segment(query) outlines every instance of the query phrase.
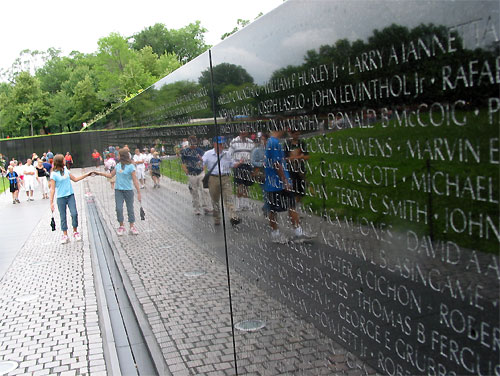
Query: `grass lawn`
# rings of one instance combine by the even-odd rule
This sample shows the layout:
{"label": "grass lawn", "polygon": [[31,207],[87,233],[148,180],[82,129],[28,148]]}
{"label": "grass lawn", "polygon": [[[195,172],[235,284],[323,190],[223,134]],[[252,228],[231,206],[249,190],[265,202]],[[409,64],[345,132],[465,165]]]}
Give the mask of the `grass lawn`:
{"label": "grass lawn", "polygon": [[[483,110],[479,115],[469,112],[455,113],[456,117],[461,119],[466,116],[468,121],[465,126],[450,125],[421,127],[383,126],[379,123],[372,128],[353,128],[306,139],[310,149],[318,148],[321,143],[323,152],[311,153],[307,175],[311,195],[302,200],[316,212],[328,209],[340,218],[365,218],[372,223],[388,225],[398,231],[413,230],[420,234],[432,235],[435,240],[451,240],[464,247],[495,253],[499,253],[498,240],[494,232],[498,230],[499,208],[499,171],[497,163],[490,163],[492,149],[490,140],[498,138],[498,128],[489,123],[487,113]],[[478,225],[469,225],[465,218],[482,223],[482,231]],[[427,213],[416,216],[416,207]],[[455,217],[450,220],[452,211]]]}
{"label": "grass lawn", "polygon": [[9,190],[9,184],[8,179],[4,177],[0,177],[0,193],[2,193]]}
{"label": "grass lawn", "polygon": [[[394,118],[389,124],[374,123],[371,128],[351,128],[305,139],[310,153],[306,175],[308,194],[302,202],[320,216],[327,212],[330,216],[383,226],[398,232],[414,231],[421,236],[429,235],[437,242],[450,240],[462,247],[495,253],[499,252],[498,234],[499,230],[499,195],[498,142],[498,113],[491,122],[485,109],[477,112],[458,111],[453,115],[458,119],[467,119],[466,125],[444,124],[432,127],[428,114],[420,114],[421,123],[430,125],[401,126]],[[180,158],[163,160],[161,167],[162,174],[182,183],[187,183],[187,178],[181,168]],[[250,189],[250,197],[262,201],[262,194],[259,186],[255,183]]]}
{"label": "grass lawn", "polygon": [[167,159],[162,161],[160,167],[161,175],[166,176],[176,181],[187,184],[188,183],[188,179],[184,171],[182,170],[181,165],[180,158],[176,158],[172,159]]}

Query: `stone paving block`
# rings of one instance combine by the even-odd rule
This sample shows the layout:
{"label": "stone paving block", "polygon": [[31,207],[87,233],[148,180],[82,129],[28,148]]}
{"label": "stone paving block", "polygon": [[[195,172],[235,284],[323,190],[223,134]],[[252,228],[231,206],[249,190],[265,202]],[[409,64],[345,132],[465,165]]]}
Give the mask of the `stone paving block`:
{"label": "stone paving block", "polygon": [[44,369],[37,371],[33,372],[32,376],[40,376],[51,375],[50,370],[46,369]]}
{"label": "stone paving block", "polygon": [[76,371],[74,370],[69,370],[71,371],[67,371],[60,373],[60,375],[58,376],[76,376]]}
{"label": "stone paving block", "polygon": [[[151,220],[136,223],[140,233],[137,237],[126,236],[118,238],[114,232],[109,233],[117,248],[117,253],[127,273],[165,358],[172,366],[173,375],[189,374],[207,374],[211,372],[222,372],[226,375],[233,375],[233,355],[230,320],[227,304],[227,279],[225,266],[214,256],[214,252],[188,234],[182,233],[182,221],[198,220],[188,216],[186,212],[192,213],[189,192],[185,185],[174,183],[166,179],[161,191],[145,190],[143,198],[143,206],[154,198],[154,202],[145,208]],[[231,270],[231,282],[234,287],[233,296],[235,322],[248,318],[249,312],[266,320],[267,327],[253,335],[237,333],[238,364],[241,369],[249,374],[270,375],[304,373],[316,365],[313,375],[331,372],[324,363],[335,347],[330,340],[308,323],[297,317],[279,302],[269,297],[236,270]],[[100,209],[103,220],[110,229],[115,229],[113,194],[104,180],[94,179],[89,184]],[[206,269],[207,274],[196,279],[187,280],[183,275],[185,270]],[[315,364],[309,354],[318,354],[324,364]],[[204,373],[196,365],[198,361],[204,362]],[[242,344],[247,344],[246,354],[242,354]],[[207,226],[203,221],[199,220],[200,226]]]}

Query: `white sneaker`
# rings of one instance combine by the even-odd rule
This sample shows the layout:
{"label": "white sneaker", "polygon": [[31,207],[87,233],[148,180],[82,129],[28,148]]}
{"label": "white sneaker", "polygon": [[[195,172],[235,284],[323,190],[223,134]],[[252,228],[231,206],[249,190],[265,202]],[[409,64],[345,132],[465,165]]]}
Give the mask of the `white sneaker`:
{"label": "white sneaker", "polygon": [[314,237],[310,235],[306,233],[305,233],[301,226],[300,226],[296,228],[294,232],[294,238],[293,240],[298,242],[302,242],[313,238]]}
{"label": "white sneaker", "polygon": [[65,244],[70,242],[70,240],[68,236],[67,235],[63,235],[61,239],[60,244]]}
{"label": "white sneaker", "polygon": [[82,239],[80,234],[78,233],[80,232],[74,232],[73,236],[75,241],[78,242],[80,242]]}
{"label": "white sneaker", "polygon": [[271,239],[273,243],[280,244],[285,244],[287,243],[287,239],[281,234],[279,230],[277,230],[271,232]]}
{"label": "white sneaker", "polygon": [[125,235],[126,231],[125,227],[124,226],[120,226],[117,230],[117,234],[118,236],[122,236]]}

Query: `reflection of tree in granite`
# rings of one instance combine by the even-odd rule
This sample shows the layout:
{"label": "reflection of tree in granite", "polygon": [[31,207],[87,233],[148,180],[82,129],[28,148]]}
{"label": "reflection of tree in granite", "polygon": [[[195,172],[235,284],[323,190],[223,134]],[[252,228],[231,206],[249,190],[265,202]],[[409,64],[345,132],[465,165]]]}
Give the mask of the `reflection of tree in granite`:
{"label": "reflection of tree in granite", "polygon": [[232,87],[233,88],[239,88],[249,84],[253,84],[254,80],[242,66],[226,63],[222,63],[213,67],[213,94],[215,97],[216,109],[212,108],[212,103],[211,80],[212,80],[209,69],[202,72],[198,80],[199,84],[203,87],[207,89],[210,100],[210,108],[214,110],[218,109],[217,103],[220,96]]}
{"label": "reflection of tree in granite", "polygon": [[[495,51],[477,48],[473,50],[464,48],[461,39],[456,32],[450,33],[445,26],[420,25],[410,30],[406,27],[394,24],[380,31],[376,29],[368,41],[358,41],[339,40],[333,45],[322,45],[318,51],[309,50],[304,57],[304,64],[297,66],[288,66],[273,73],[269,82],[293,78],[294,83],[293,87],[282,85],[280,89],[273,93],[263,93],[262,99],[282,97],[289,94],[303,92],[306,84],[315,90],[338,88],[339,93],[342,90],[352,90],[352,96],[359,99],[341,101],[338,94],[336,102],[326,104],[322,107],[334,107],[336,111],[361,105],[378,107],[388,106],[387,99],[391,101],[390,107],[425,101],[445,100],[450,101],[460,99],[475,103],[484,103],[484,98],[498,95],[498,88],[491,84],[498,83],[495,74],[496,58]],[[394,92],[399,91],[398,84],[404,80],[406,89],[411,95],[391,95],[391,77],[393,80]],[[328,69],[328,79],[320,79],[318,68],[323,65]],[[389,85],[388,89],[384,89],[386,77]],[[419,88],[416,92],[417,77]],[[480,91],[475,90],[478,86],[482,87]],[[384,98],[383,91],[388,93]]]}

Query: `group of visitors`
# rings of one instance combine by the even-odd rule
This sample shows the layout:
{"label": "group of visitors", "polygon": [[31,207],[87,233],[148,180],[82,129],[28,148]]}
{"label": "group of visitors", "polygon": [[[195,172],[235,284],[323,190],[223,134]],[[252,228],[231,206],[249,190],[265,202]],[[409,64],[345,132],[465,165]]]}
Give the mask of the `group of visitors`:
{"label": "group of visitors", "polygon": [[[249,187],[256,183],[261,186],[264,199],[263,211],[269,222],[273,242],[282,243],[288,242],[278,228],[277,213],[287,211],[294,229],[294,239],[303,241],[309,237],[302,228],[296,207],[304,193],[304,164],[309,157],[306,144],[300,138],[300,132],[289,130],[290,138],[282,142],[285,132],[281,129],[272,129],[270,134],[262,133],[250,137],[247,131],[243,130],[227,144],[224,137],[215,137],[212,150],[202,150],[195,135],[183,142],[180,154],[182,168],[188,178],[195,215],[213,215],[214,225],[221,225],[220,201],[221,192],[228,211],[231,225],[236,226],[241,223],[240,213],[250,209]],[[137,191],[137,199],[141,202],[141,189],[146,188],[146,175],[151,175],[154,189],[160,187],[161,158],[155,148],[135,149],[133,155],[127,145],[122,148],[110,146],[103,153],[104,157],[96,150],[91,154],[95,169],[80,176],[74,176],[70,171],[73,161],[70,153],[54,155],[50,150],[40,158],[35,153],[23,164],[13,159],[4,165],[5,157],[0,155],[0,165],[9,182],[13,204],[20,203],[19,190],[25,190],[28,201],[34,201],[33,195],[37,181],[44,199],[49,199],[51,210],[55,209],[55,199],[59,210],[63,245],[69,241],[66,211],[68,207],[71,215],[74,241],[82,240],[78,230],[78,214],[71,182],[77,182],[91,175],[103,176],[108,179],[115,194],[115,208],[119,225],[117,232],[120,237],[127,232],[124,223],[123,203],[127,209],[129,233],[133,235],[139,234],[135,224],[133,188]],[[208,175],[207,183],[204,187],[204,176]],[[103,162],[105,171],[99,170]],[[236,193],[233,197],[233,185]]]}
{"label": "group of visitors", "polygon": [[[284,129],[273,129],[270,134],[260,133],[251,137],[247,131],[243,130],[229,142],[229,148],[226,149],[226,140],[219,136],[214,139],[213,148],[204,152],[199,146],[195,136],[191,136],[180,152],[182,168],[187,175],[195,214],[197,215],[213,213],[214,225],[220,225],[220,203],[221,191],[233,227],[242,222],[238,213],[251,209],[249,197],[249,187],[256,183],[261,186],[264,198],[263,213],[268,217],[273,242],[284,243],[288,241],[278,228],[277,213],[287,211],[294,229],[294,240],[302,241],[311,237],[304,232],[301,225],[297,207],[305,193],[305,162],[309,157],[306,144],[300,137],[300,131],[289,130],[290,138],[282,143],[285,133]],[[208,174],[208,193],[203,186],[203,177]],[[236,193],[233,197],[233,183]],[[210,209],[209,198],[212,206]]]}
{"label": "group of visitors", "polygon": [[0,166],[2,174],[7,178],[9,185],[9,189],[12,195],[12,204],[20,204],[19,191],[26,191],[26,201],[34,201],[34,193],[38,186],[42,194],[42,199],[49,199],[49,183],[50,172],[53,166],[53,153],[49,150],[40,157],[34,152],[23,164],[22,160],[17,161],[14,157],[9,161],[5,156],[1,155]]}
{"label": "group of visitors", "polygon": [[50,178],[50,198],[51,210],[54,211],[54,196],[57,196],[57,204],[60,215],[61,229],[63,233],[61,244],[65,244],[69,242],[68,229],[66,216],[67,208],[69,208],[72,220],[73,234],[74,241],[81,241],[81,236],[78,231],[78,216],[74,194],[71,182],[77,182],[91,175],[103,176],[111,180],[115,195],[115,203],[117,218],[119,225],[117,232],[120,237],[126,233],[124,225],[123,204],[126,203],[129,226],[129,233],[133,235],[137,235],[138,231],[135,226],[134,203],[134,197],[133,188],[137,189],[137,198],[141,202],[141,193],[138,179],[136,175],[136,163],[132,160],[130,152],[126,145],[116,153],[114,147],[106,152],[105,172],[99,171],[99,165],[102,159],[96,149],[92,154],[96,169],[77,177],[72,174],[67,167],[67,161],[61,154],[54,157],[53,171]]}

